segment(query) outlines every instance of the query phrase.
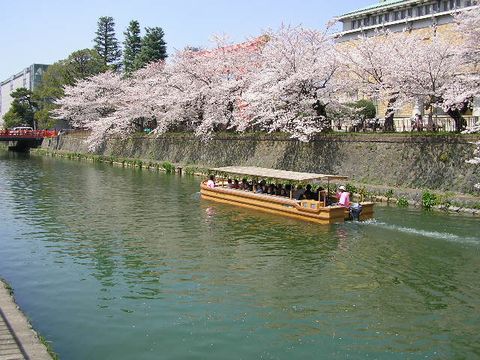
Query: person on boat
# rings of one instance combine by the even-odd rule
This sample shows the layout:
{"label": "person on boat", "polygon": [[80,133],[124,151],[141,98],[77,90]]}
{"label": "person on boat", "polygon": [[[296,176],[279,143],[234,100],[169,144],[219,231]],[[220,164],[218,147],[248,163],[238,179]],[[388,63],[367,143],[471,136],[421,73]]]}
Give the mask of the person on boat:
{"label": "person on boat", "polygon": [[267,190],[267,194],[270,195],[275,195],[276,193],[275,185],[274,184],[270,184],[269,186],[268,184]]}
{"label": "person on boat", "polygon": [[240,189],[240,185],[238,179],[235,179],[233,185],[233,189]]}
{"label": "person on boat", "polygon": [[265,180],[261,180],[257,186],[256,189],[256,193],[258,193],[262,194],[267,193],[267,189],[266,182]]}
{"label": "person on boat", "polygon": [[298,185],[296,188],[296,189],[293,194],[293,198],[296,200],[302,200],[304,198],[305,190],[301,185]]}
{"label": "person on boat", "polygon": [[261,183],[257,186],[256,190],[256,194],[257,193],[261,194],[266,193],[266,186]]}
{"label": "person on boat", "polygon": [[233,184],[232,179],[229,178],[227,181],[227,187],[228,189],[232,189],[233,188]]}
{"label": "person on boat", "polygon": [[306,187],[306,189],[303,195],[304,199],[309,200],[313,200],[315,195],[312,190],[312,187],[309,183]]}
{"label": "person on boat", "polygon": [[343,206],[349,208],[350,206],[350,194],[343,185],[338,188],[337,196],[338,200],[338,205]]}
{"label": "person on boat", "polygon": [[215,180],[214,175],[210,175],[209,180],[207,182],[207,186],[210,188],[214,188],[216,186],[215,183],[214,178]]}
{"label": "person on boat", "polygon": [[290,197],[290,195],[292,191],[292,185],[290,184],[286,184],[285,187],[285,195],[283,196]]}

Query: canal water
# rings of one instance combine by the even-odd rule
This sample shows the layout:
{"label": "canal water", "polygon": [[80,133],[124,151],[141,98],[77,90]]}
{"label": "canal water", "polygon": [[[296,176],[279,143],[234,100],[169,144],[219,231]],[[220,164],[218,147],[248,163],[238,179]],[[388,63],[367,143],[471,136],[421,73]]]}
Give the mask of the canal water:
{"label": "canal water", "polygon": [[478,218],[447,215],[416,210],[378,207],[375,221],[329,226],[321,226],[200,200],[199,179],[110,166],[34,156],[22,156],[1,152],[0,160],[0,275],[13,286],[17,302],[39,332],[48,340],[61,359],[417,359],[480,358],[480,223]]}

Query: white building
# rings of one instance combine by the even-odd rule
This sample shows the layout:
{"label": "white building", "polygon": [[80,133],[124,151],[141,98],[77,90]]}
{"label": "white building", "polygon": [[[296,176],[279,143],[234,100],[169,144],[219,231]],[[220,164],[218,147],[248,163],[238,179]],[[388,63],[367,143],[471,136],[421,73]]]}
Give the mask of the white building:
{"label": "white building", "polygon": [[10,94],[17,89],[22,87],[33,91],[39,84],[44,73],[48,66],[43,64],[33,64],[20,72],[1,82],[0,83],[0,127],[3,127],[3,117],[9,109],[13,100]]}
{"label": "white building", "polygon": [[386,28],[392,31],[414,30],[446,25],[452,23],[453,19],[452,15],[456,12],[476,5],[477,0],[380,0],[379,3],[341,15],[337,19],[343,24],[343,28],[339,35],[338,42],[353,40],[362,34],[367,35],[374,34],[375,30]]}

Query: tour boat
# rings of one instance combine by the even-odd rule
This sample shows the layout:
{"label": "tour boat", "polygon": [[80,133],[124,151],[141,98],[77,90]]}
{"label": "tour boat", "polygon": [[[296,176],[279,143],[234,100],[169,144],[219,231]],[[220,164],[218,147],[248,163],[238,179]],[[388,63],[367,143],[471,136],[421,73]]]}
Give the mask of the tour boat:
{"label": "tour boat", "polygon": [[[327,205],[328,193],[323,196],[324,200],[296,200],[292,198],[292,191],[289,197],[256,193],[255,191],[228,188],[226,178],[241,177],[256,180],[267,180],[271,183],[293,182],[303,184],[325,182],[329,185],[331,181],[342,181],[348,178],[344,176],[307,173],[270,169],[255,167],[222,167],[211,170],[221,175],[221,179],[217,179],[214,187],[209,187],[206,180],[201,183],[201,195],[203,199],[254,209],[274,214],[312,222],[322,224],[342,223],[352,217],[349,209],[343,206]],[[373,202],[360,202],[361,207],[355,207],[359,210],[358,220],[362,221],[373,218]]]}

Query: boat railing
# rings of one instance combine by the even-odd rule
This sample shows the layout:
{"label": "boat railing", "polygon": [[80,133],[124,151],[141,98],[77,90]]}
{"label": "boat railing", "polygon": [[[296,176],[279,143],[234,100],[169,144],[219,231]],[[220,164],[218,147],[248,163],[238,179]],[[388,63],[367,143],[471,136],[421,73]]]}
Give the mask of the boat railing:
{"label": "boat railing", "polygon": [[[299,210],[304,211],[315,212],[322,208],[326,208],[327,207],[331,208],[337,206],[327,206],[325,201],[311,200],[307,199],[299,200],[294,199],[280,195],[269,194],[263,193],[258,193],[253,191],[242,189],[229,188],[223,181],[218,181],[214,189],[219,190],[224,193],[240,194],[246,195],[251,198],[255,198],[267,200],[272,200],[278,203],[295,207]],[[203,186],[207,187],[206,182],[203,182]]]}

